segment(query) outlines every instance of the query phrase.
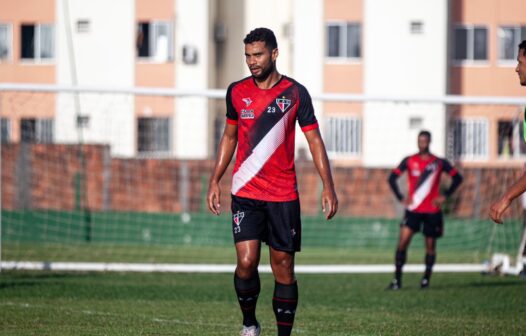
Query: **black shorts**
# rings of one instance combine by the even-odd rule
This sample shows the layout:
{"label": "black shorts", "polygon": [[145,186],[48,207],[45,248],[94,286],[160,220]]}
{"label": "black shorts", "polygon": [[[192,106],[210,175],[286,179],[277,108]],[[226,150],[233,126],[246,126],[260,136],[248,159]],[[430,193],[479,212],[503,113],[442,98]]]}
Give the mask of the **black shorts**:
{"label": "black shorts", "polygon": [[427,237],[440,238],[443,234],[444,228],[444,224],[442,212],[434,213],[419,213],[413,212],[406,210],[405,215],[402,221],[401,225],[405,225],[415,232],[419,232],[423,224],[423,234]]}
{"label": "black shorts", "polygon": [[232,215],[232,223],[233,235],[235,243],[248,240],[258,240],[266,242],[268,245],[277,250],[289,252],[296,252],[301,250],[301,231],[300,204],[298,199],[293,201],[277,202],[264,201],[240,197],[232,195],[232,201],[231,205]]}

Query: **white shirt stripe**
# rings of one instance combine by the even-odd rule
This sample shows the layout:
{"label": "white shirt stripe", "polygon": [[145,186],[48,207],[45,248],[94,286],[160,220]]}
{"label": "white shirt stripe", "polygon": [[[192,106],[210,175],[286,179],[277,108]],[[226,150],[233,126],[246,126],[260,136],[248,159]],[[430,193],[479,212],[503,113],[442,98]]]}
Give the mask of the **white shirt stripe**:
{"label": "white shirt stripe", "polygon": [[253,150],[252,154],[241,164],[239,168],[233,176],[232,187],[232,194],[235,194],[249,182],[262,169],[264,165],[276,150],[285,140],[286,125],[288,121],[290,113],[286,113],[268,133],[267,133]]}

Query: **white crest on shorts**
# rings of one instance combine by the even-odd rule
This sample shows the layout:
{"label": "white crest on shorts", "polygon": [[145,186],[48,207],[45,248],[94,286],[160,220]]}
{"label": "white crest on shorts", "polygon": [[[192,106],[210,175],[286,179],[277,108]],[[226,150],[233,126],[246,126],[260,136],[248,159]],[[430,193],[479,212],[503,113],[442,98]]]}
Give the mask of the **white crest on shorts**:
{"label": "white crest on shorts", "polygon": [[244,217],[244,212],[237,211],[237,213],[233,215],[233,219],[234,223],[238,226],[240,225],[242,220]]}

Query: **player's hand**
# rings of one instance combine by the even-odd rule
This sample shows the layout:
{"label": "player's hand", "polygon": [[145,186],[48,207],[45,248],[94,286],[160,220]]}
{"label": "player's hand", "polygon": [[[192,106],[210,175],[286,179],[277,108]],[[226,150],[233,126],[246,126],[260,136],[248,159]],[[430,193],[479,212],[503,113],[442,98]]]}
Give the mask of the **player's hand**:
{"label": "player's hand", "polygon": [[330,220],[336,213],[338,209],[338,200],[335,192],[333,188],[329,188],[329,189],[324,188],[322,192],[322,209],[324,213],[327,220]]}
{"label": "player's hand", "polygon": [[407,207],[409,207],[412,203],[412,199],[410,197],[406,197],[406,198],[402,200],[402,204],[406,206]]}
{"label": "player's hand", "polygon": [[502,216],[511,203],[510,199],[506,197],[502,197],[501,199],[496,202],[491,206],[489,215],[494,222],[498,224],[503,224]]}
{"label": "player's hand", "polygon": [[433,200],[433,205],[434,205],[439,208],[445,203],[446,199],[446,197],[442,195],[441,195],[437,197]]}
{"label": "player's hand", "polygon": [[221,211],[220,210],[220,189],[217,182],[210,182],[207,197],[207,201],[208,207],[211,212],[216,215],[220,215]]}

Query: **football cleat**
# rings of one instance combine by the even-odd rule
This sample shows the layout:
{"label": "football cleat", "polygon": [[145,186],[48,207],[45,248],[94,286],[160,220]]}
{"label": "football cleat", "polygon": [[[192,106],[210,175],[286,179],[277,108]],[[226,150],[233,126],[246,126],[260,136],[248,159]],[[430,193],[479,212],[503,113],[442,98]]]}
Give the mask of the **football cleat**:
{"label": "football cleat", "polygon": [[424,277],[424,278],[421,279],[420,288],[423,289],[427,289],[429,286],[429,279]]}
{"label": "football cleat", "polygon": [[386,289],[389,290],[400,290],[402,286],[401,285],[401,281],[398,281],[395,277],[395,280],[394,278]]}
{"label": "football cleat", "polygon": [[259,336],[261,332],[261,328],[259,324],[259,322],[257,325],[248,327],[247,326],[243,326],[243,328],[241,332],[240,331],[240,336]]}

